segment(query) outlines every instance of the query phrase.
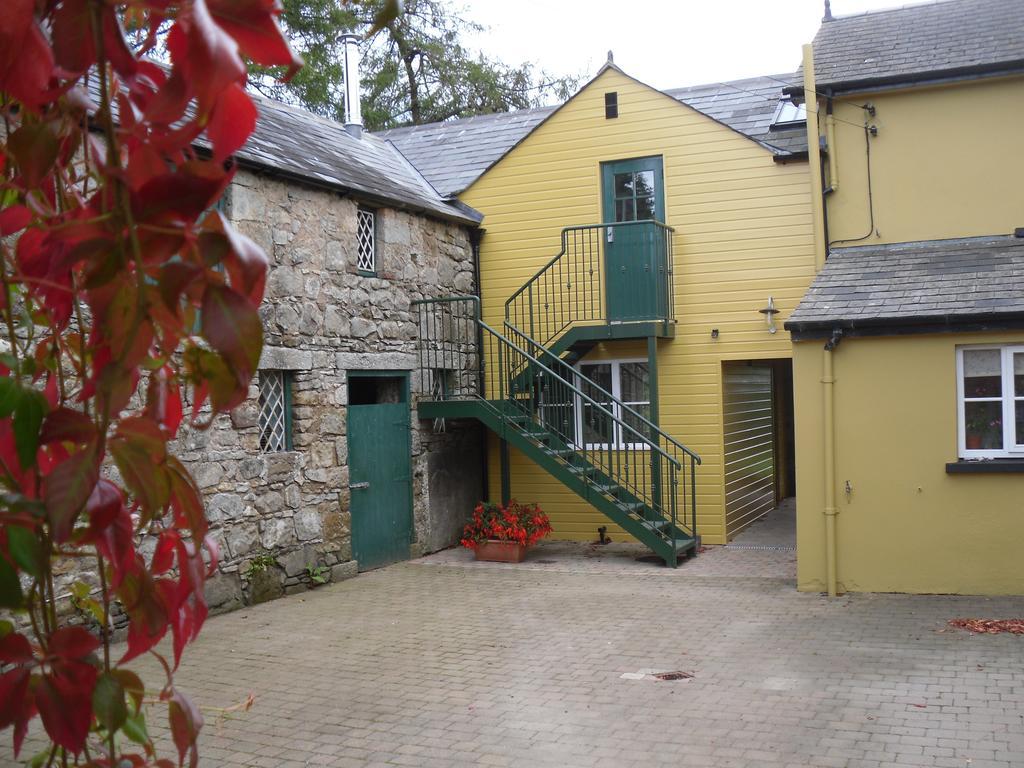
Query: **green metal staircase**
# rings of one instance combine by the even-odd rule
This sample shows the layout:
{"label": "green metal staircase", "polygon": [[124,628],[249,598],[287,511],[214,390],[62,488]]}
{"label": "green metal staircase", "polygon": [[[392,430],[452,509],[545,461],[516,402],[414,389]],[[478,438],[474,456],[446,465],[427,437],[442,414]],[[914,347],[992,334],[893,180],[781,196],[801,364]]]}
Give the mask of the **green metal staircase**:
{"label": "green metal staircase", "polygon": [[[653,551],[674,568],[680,556],[697,552],[695,472],[700,458],[633,409],[589,381],[579,379],[566,360],[507,321],[502,334],[481,320],[478,297],[459,296],[414,302],[418,312],[421,391],[430,394],[417,405],[420,418],[475,418]],[[599,443],[588,443],[582,435],[616,435],[620,439]]]}

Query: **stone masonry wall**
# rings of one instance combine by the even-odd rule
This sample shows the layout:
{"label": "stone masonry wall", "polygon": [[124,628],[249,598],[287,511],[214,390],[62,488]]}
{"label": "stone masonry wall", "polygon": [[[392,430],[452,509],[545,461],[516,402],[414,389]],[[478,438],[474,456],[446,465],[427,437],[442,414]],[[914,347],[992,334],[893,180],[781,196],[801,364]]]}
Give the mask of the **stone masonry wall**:
{"label": "stone masonry wall", "polygon": [[[254,381],[248,402],[204,432],[191,433],[181,440],[179,451],[206,497],[208,514],[222,550],[220,572],[211,580],[208,595],[213,610],[223,610],[308,588],[307,566],[320,566],[333,579],[355,575],[358,565],[352,560],[346,428],[347,371],[354,370],[410,371],[414,405],[418,388],[416,347],[417,327],[414,300],[473,291],[473,263],[468,231],[463,227],[388,208],[378,208],[377,277],[361,276],[356,269],[356,199],[243,170],[238,173],[228,193],[226,211],[233,224],[263,247],[272,261],[262,308],[265,338],[261,368],[292,371],[293,451],[266,453],[260,451],[258,416],[258,381]],[[420,422],[412,413],[414,556],[451,545],[481,490],[479,435],[477,428],[449,424],[443,433],[435,433],[431,422]]]}

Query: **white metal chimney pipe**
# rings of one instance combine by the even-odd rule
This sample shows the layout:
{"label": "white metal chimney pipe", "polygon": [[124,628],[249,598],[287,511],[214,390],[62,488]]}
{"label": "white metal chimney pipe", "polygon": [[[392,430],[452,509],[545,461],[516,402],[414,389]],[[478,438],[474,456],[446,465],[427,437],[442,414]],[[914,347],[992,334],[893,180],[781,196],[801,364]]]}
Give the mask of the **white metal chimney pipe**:
{"label": "white metal chimney pipe", "polygon": [[359,43],[362,37],[352,34],[347,34],[341,37],[343,45],[343,57],[345,88],[345,120],[344,127],[349,134],[356,138],[361,138],[363,126],[361,113],[360,90],[360,58]]}

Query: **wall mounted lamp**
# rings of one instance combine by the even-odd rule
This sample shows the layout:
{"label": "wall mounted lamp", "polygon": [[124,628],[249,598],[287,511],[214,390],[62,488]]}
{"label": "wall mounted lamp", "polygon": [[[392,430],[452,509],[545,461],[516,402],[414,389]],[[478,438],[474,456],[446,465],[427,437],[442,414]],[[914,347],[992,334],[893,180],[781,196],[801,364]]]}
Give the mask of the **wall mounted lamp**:
{"label": "wall mounted lamp", "polygon": [[759,310],[759,313],[765,315],[768,332],[772,334],[776,334],[777,330],[775,320],[775,315],[779,313],[779,310],[775,308],[773,297],[769,296],[767,307]]}

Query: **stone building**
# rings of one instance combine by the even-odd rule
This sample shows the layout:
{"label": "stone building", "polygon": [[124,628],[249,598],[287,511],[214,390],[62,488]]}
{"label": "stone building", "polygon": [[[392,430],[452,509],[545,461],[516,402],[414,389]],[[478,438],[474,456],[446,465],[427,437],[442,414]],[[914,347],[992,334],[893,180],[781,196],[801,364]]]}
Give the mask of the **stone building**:
{"label": "stone building", "polygon": [[454,543],[469,510],[482,495],[481,436],[477,428],[450,424],[445,432],[416,416],[416,400],[423,386],[418,375],[416,300],[475,291],[474,232],[479,217],[466,207],[446,203],[388,142],[286,105],[260,99],[258,127],[245,149],[235,155],[239,168],[221,207],[233,224],[263,247],[271,261],[262,313],[265,338],[259,373],[246,403],[206,431],[187,434],[178,449],[205,495],[209,517],[223,552],[219,572],[208,585],[211,608],[219,611],[304,588],[312,581],[343,578],[370,567],[440,549]]}

